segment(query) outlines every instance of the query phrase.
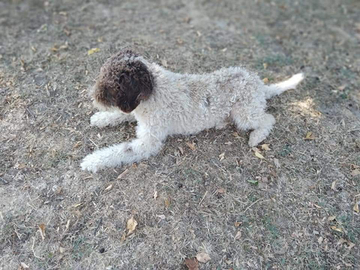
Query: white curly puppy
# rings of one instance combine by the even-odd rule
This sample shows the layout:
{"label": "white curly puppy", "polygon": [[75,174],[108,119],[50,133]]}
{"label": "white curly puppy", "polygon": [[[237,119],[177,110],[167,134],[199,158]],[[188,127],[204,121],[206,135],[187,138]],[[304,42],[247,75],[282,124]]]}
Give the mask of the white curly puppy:
{"label": "white curly puppy", "polygon": [[175,134],[195,134],[203,130],[215,127],[219,129],[224,127],[231,121],[235,123],[238,129],[247,130],[253,130],[250,134],[249,145],[254,147],[267,137],[275,122],[274,117],[266,112],[266,100],[287,90],[295,88],[304,78],[303,74],[298,74],[283,82],[277,84],[265,85],[256,74],[251,73],[240,67],[223,68],[212,73],[199,75],[191,74],[179,74],[169,71],[154,63],[150,63],[142,57],[127,49],[111,57],[103,66],[92,92],[95,107],[103,110],[91,116],[91,126],[103,127],[118,124],[125,121],[137,121],[136,139],[98,150],[84,158],[81,169],[95,172],[106,167],[115,167],[145,159],[159,152],[167,136]]}

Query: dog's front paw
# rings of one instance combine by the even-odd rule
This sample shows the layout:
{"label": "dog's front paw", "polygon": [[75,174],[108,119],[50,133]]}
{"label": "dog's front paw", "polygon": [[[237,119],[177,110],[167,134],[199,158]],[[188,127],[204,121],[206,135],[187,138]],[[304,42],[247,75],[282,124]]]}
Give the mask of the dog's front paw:
{"label": "dog's front paw", "polygon": [[93,126],[101,128],[108,126],[110,123],[108,121],[107,116],[106,118],[107,112],[98,112],[91,116],[90,121],[90,125]]}
{"label": "dog's front paw", "polygon": [[251,131],[248,143],[250,147],[254,147],[256,146],[264,140],[267,136],[267,132],[261,129]]}
{"label": "dog's front paw", "polygon": [[102,164],[102,159],[101,161],[100,157],[95,154],[88,154],[83,160],[80,166],[82,170],[87,171],[94,173],[95,173],[99,170],[104,167]]}

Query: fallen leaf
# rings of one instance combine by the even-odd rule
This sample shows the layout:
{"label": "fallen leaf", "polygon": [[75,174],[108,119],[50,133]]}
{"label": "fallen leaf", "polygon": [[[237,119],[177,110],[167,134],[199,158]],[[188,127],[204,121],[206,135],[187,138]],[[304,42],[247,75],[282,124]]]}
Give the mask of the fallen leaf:
{"label": "fallen leaf", "polygon": [[352,249],[355,245],[355,244],[349,241],[348,242],[347,240],[348,246],[349,244],[348,249]]}
{"label": "fallen leaf", "polygon": [[70,219],[69,219],[66,224],[65,228],[65,232],[67,232],[69,230],[70,226]]}
{"label": "fallen leaf", "polygon": [[353,208],[354,211],[358,213],[359,213],[359,204],[360,203],[356,202]]}
{"label": "fallen leaf", "polygon": [[29,269],[30,267],[26,264],[22,262],[21,261],[20,266],[21,268],[19,269]]}
{"label": "fallen leaf", "polygon": [[59,252],[61,253],[63,253],[67,250],[65,248],[61,247],[59,247]]}
{"label": "fallen leaf", "polygon": [[182,39],[178,38],[177,40],[177,44],[182,45],[184,42]]}
{"label": "fallen leaf", "polygon": [[46,225],[42,223],[42,224],[39,225],[38,228],[39,226],[39,231],[41,236],[44,241],[45,237],[45,231]]}
{"label": "fallen leaf", "polygon": [[265,69],[267,69],[268,65],[267,63],[263,63],[264,70]]}
{"label": "fallen leaf", "polygon": [[166,218],[166,216],[164,215],[158,215],[156,216],[163,220],[167,219]]}
{"label": "fallen leaf", "polygon": [[202,252],[198,254],[197,253],[196,258],[197,260],[202,263],[206,263],[210,260],[212,259],[210,257],[207,253],[203,252]]}
{"label": "fallen leaf", "polygon": [[225,152],[221,153],[219,156],[219,160],[222,161],[225,157]]}
{"label": "fallen leaf", "polygon": [[63,31],[67,36],[70,36],[71,35],[71,31],[66,28],[64,28]]}
{"label": "fallen leaf", "polygon": [[235,222],[234,225],[235,227],[239,227],[242,223],[243,222]]}
{"label": "fallen leaf", "polygon": [[341,245],[348,242],[346,241],[348,240],[346,240],[342,238],[341,237],[337,243],[337,245]]}
{"label": "fallen leaf", "polygon": [[235,236],[234,239],[235,240],[239,240],[240,239],[242,234],[241,235],[241,231],[238,231]]}
{"label": "fallen leaf", "polygon": [[166,199],[165,197],[164,203],[166,207],[166,208],[170,208],[169,207],[171,203],[171,201],[169,197],[167,197]]}
{"label": "fallen leaf", "polygon": [[127,169],[123,171],[117,178],[117,180],[119,180],[126,176],[126,175],[129,171],[129,169]]}
{"label": "fallen leaf", "polygon": [[258,185],[258,181],[256,180],[248,180],[246,181],[253,185]]}
{"label": "fallen leaf", "polygon": [[93,48],[89,50],[88,51],[88,55],[91,55],[100,51],[100,49],[98,48]]}
{"label": "fallen leaf", "polygon": [[314,203],[313,202],[313,206],[314,206],[319,209],[322,209],[322,207]]}
{"label": "fallen leaf", "polygon": [[22,169],[26,168],[26,164],[21,163],[17,163],[17,165],[16,163],[14,167],[17,169]]}
{"label": "fallen leaf", "polygon": [[71,207],[74,208],[78,208],[84,204],[82,203],[78,203],[76,204],[75,204]]}
{"label": "fallen leaf", "polygon": [[318,240],[318,244],[321,244],[323,241],[323,237],[319,237]]}
{"label": "fallen leaf", "polygon": [[63,188],[61,187],[57,187],[55,191],[55,194],[58,195],[62,194]]}
{"label": "fallen leaf", "polygon": [[184,153],[184,152],[183,148],[179,146],[178,148],[182,156]]}
{"label": "fallen leaf", "polygon": [[259,158],[260,159],[264,159],[264,156],[257,151],[255,151],[255,156]]}
{"label": "fallen leaf", "polygon": [[158,193],[155,189],[153,197],[155,200],[158,198]]}
{"label": "fallen leaf", "polygon": [[315,137],[312,132],[307,132],[305,138],[305,140],[314,140],[315,138]]}
{"label": "fallen leaf", "polygon": [[59,47],[56,45],[53,46],[50,50],[54,52],[56,52],[60,50],[66,50],[68,48],[68,44],[67,41],[64,45],[60,45]]}
{"label": "fallen leaf", "polygon": [[217,189],[216,193],[221,194],[225,194],[226,192],[227,191],[223,188],[218,188],[220,189]]}
{"label": "fallen leaf", "polygon": [[185,264],[188,268],[188,270],[199,270],[199,266],[198,262],[196,258],[188,258],[190,259],[185,259]]}
{"label": "fallen leaf", "polygon": [[196,148],[194,143],[186,142],[187,146],[193,151],[195,151]]}
{"label": "fallen leaf", "polygon": [[111,184],[105,188],[105,191],[108,191],[112,189],[113,187],[113,185]]}
{"label": "fallen leaf", "polygon": [[134,217],[131,217],[127,222],[127,227],[128,231],[127,235],[129,235],[135,231],[136,227],[138,224],[136,220],[135,221]]}
{"label": "fallen leaf", "polygon": [[331,189],[335,191],[337,191],[336,186],[336,180],[332,182]]}
{"label": "fallen leaf", "polygon": [[167,61],[164,59],[162,59],[161,62],[162,66],[166,67],[164,68],[168,67]]}
{"label": "fallen leaf", "polygon": [[50,49],[51,51],[56,52],[59,50],[56,45]]}
{"label": "fallen leaf", "polygon": [[76,142],[74,146],[73,147],[73,148],[77,148],[83,144],[81,143],[83,142],[79,141],[77,142]]}
{"label": "fallen leaf", "polygon": [[336,216],[330,216],[329,218],[328,216],[328,221],[332,221],[336,219]]}
{"label": "fallen leaf", "polygon": [[348,85],[342,85],[338,87],[338,90],[343,91],[346,87]]}
{"label": "fallen leaf", "polygon": [[281,166],[278,159],[274,158],[274,164],[276,168],[280,168]]}
{"label": "fallen leaf", "polygon": [[263,81],[265,84],[269,82],[269,79],[268,78],[264,78]]}
{"label": "fallen leaf", "polygon": [[182,20],[186,23],[189,23],[191,20],[191,18],[189,17],[187,17]]}
{"label": "fallen leaf", "polygon": [[68,43],[66,42],[65,44],[60,46],[59,48],[60,50],[63,49],[64,49],[64,50],[68,48]]}
{"label": "fallen leaf", "polygon": [[270,172],[270,176],[271,175],[276,178],[277,178],[277,174],[275,170],[270,170],[269,174]]}
{"label": "fallen leaf", "polygon": [[261,148],[266,151],[272,150],[269,148],[269,144],[264,144],[260,146],[262,147]]}
{"label": "fallen leaf", "polygon": [[124,232],[121,237],[120,241],[123,242],[126,240],[126,232]]}
{"label": "fallen leaf", "polygon": [[342,229],[335,226],[331,226],[330,228],[335,231],[339,232],[343,232]]}
{"label": "fallen leaf", "polygon": [[358,169],[356,169],[352,171],[351,174],[351,175],[355,177],[355,176],[360,175],[360,170]]}

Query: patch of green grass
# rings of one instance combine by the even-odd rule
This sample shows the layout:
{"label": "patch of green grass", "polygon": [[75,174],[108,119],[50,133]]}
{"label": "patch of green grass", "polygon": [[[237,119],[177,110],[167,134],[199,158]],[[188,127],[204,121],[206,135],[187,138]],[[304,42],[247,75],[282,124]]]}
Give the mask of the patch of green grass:
{"label": "patch of green grass", "polygon": [[317,261],[313,259],[309,259],[311,260],[308,260],[308,265],[309,269],[314,270],[325,270],[326,268],[325,266],[319,265]]}
{"label": "patch of green grass", "polygon": [[276,66],[280,67],[290,65],[293,63],[293,59],[290,57],[278,54],[276,55],[270,55],[266,57],[258,59],[256,62],[256,68],[259,69],[265,69],[263,64],[267,64],[268,67]]}
{"label": "patch of green grass", "polygon": [[279,153],[280,156],[284,157],[290,154],[292,151],[291,147],[289,145],[285,145],[281,151]]}
{"label": "patch of green grass", "polygon": [[251,246],[249,244],[245,243],[242,247],[243,251],[246,253],[251,253],[252,251]]}
{"label": "patch of green grass", "polygon": [[338,97],[344,100],[348,100],[349,98],[350,93],[354,90],[350,87],[346,87],[344,90],[339,93]]}
{"label": "patch of green grass", "polygon": [[256,180],[247,180],[247,182],[254,186],[257,186],[258,185],[258,181]]}
{"label": "patch of green grass", "polygon": [[359,238],[360,238],[360,226],[356,226],[357,224],[351,221],[353,220],[352,214],[343,214],[337,217],[337,221],[339,222],[346,232],[346,235],[349,240],[354,243],[357,243]]}
{"label": "patch of green grass", "polygon": [[257,34],[255,37],[255,38],[257,41],[261,46],[265,46],[267,42],[266,43],[266,38],[265,36],[261,34]]}
{"label": "patch of green grass", "polygon": [[318,205],[324,208],[327,208],[328,207],[328,203],[327,202],[320,199],[318,201]]}
{"label": "patch of green grass", "polygon": [[343,76],[349,79],[352,79],[356,77],[356,74],[351,70],[344,67],[342,69],[341,67],[340,74]]}
{"label": "patch of green grass", "polygon": [[72,256],[74,259],[74,260],[78,261],[87,256],[91,253],[91,245],[86,242],[87,240],[85,237],[81,236],[80,236],[76,239],[75,239],[73,243]]}
{"label": "patch of green grass", "polygon": [[198,171],[191,168],[186,168],[188,169],[183,170],[183,175],[184,175],[186,179],[192,180],[196,180],[197,183],[200,183],[202,180],[202,173]]}
{"label": "patch of green grass", "polygon": [[273,223],[270,217],[266,217],[263,219],[263,223],[266,229],[267,230],[269,231],[272,239],[277,239],[279,234],[279,231],[275,224]]}
{"label": "patch of green grass", "polygon": [[68,158],[68,154],[62,151],[55,151],[52,156],[53,157],[49,158],[47,162],[47,166],[51,167],[55,167],[62,161],[66,160]]}
{"label": "patch of green grass", "polygon": [[259,198],[255,195],[257,194],[252,194],[254,193],[250,194],[248,198],[250,200],[248,201],[254,202],[258,200]]}

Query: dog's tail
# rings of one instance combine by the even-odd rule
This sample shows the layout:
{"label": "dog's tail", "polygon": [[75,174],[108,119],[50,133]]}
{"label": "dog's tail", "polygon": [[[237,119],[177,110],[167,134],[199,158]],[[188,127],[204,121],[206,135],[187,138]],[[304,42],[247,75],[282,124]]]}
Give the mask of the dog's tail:
{"label": "dog's tail", "polygon": [[268,85],[266,88],[265,95],[266,99],[270,99],[272,97],[280,94],[286,91],[286,90],[295,89],[298,84],[304,79],[304,74],[302,73],[297,73],[299,74],[294,75],[289,79],[285,81],[275,84]]}

